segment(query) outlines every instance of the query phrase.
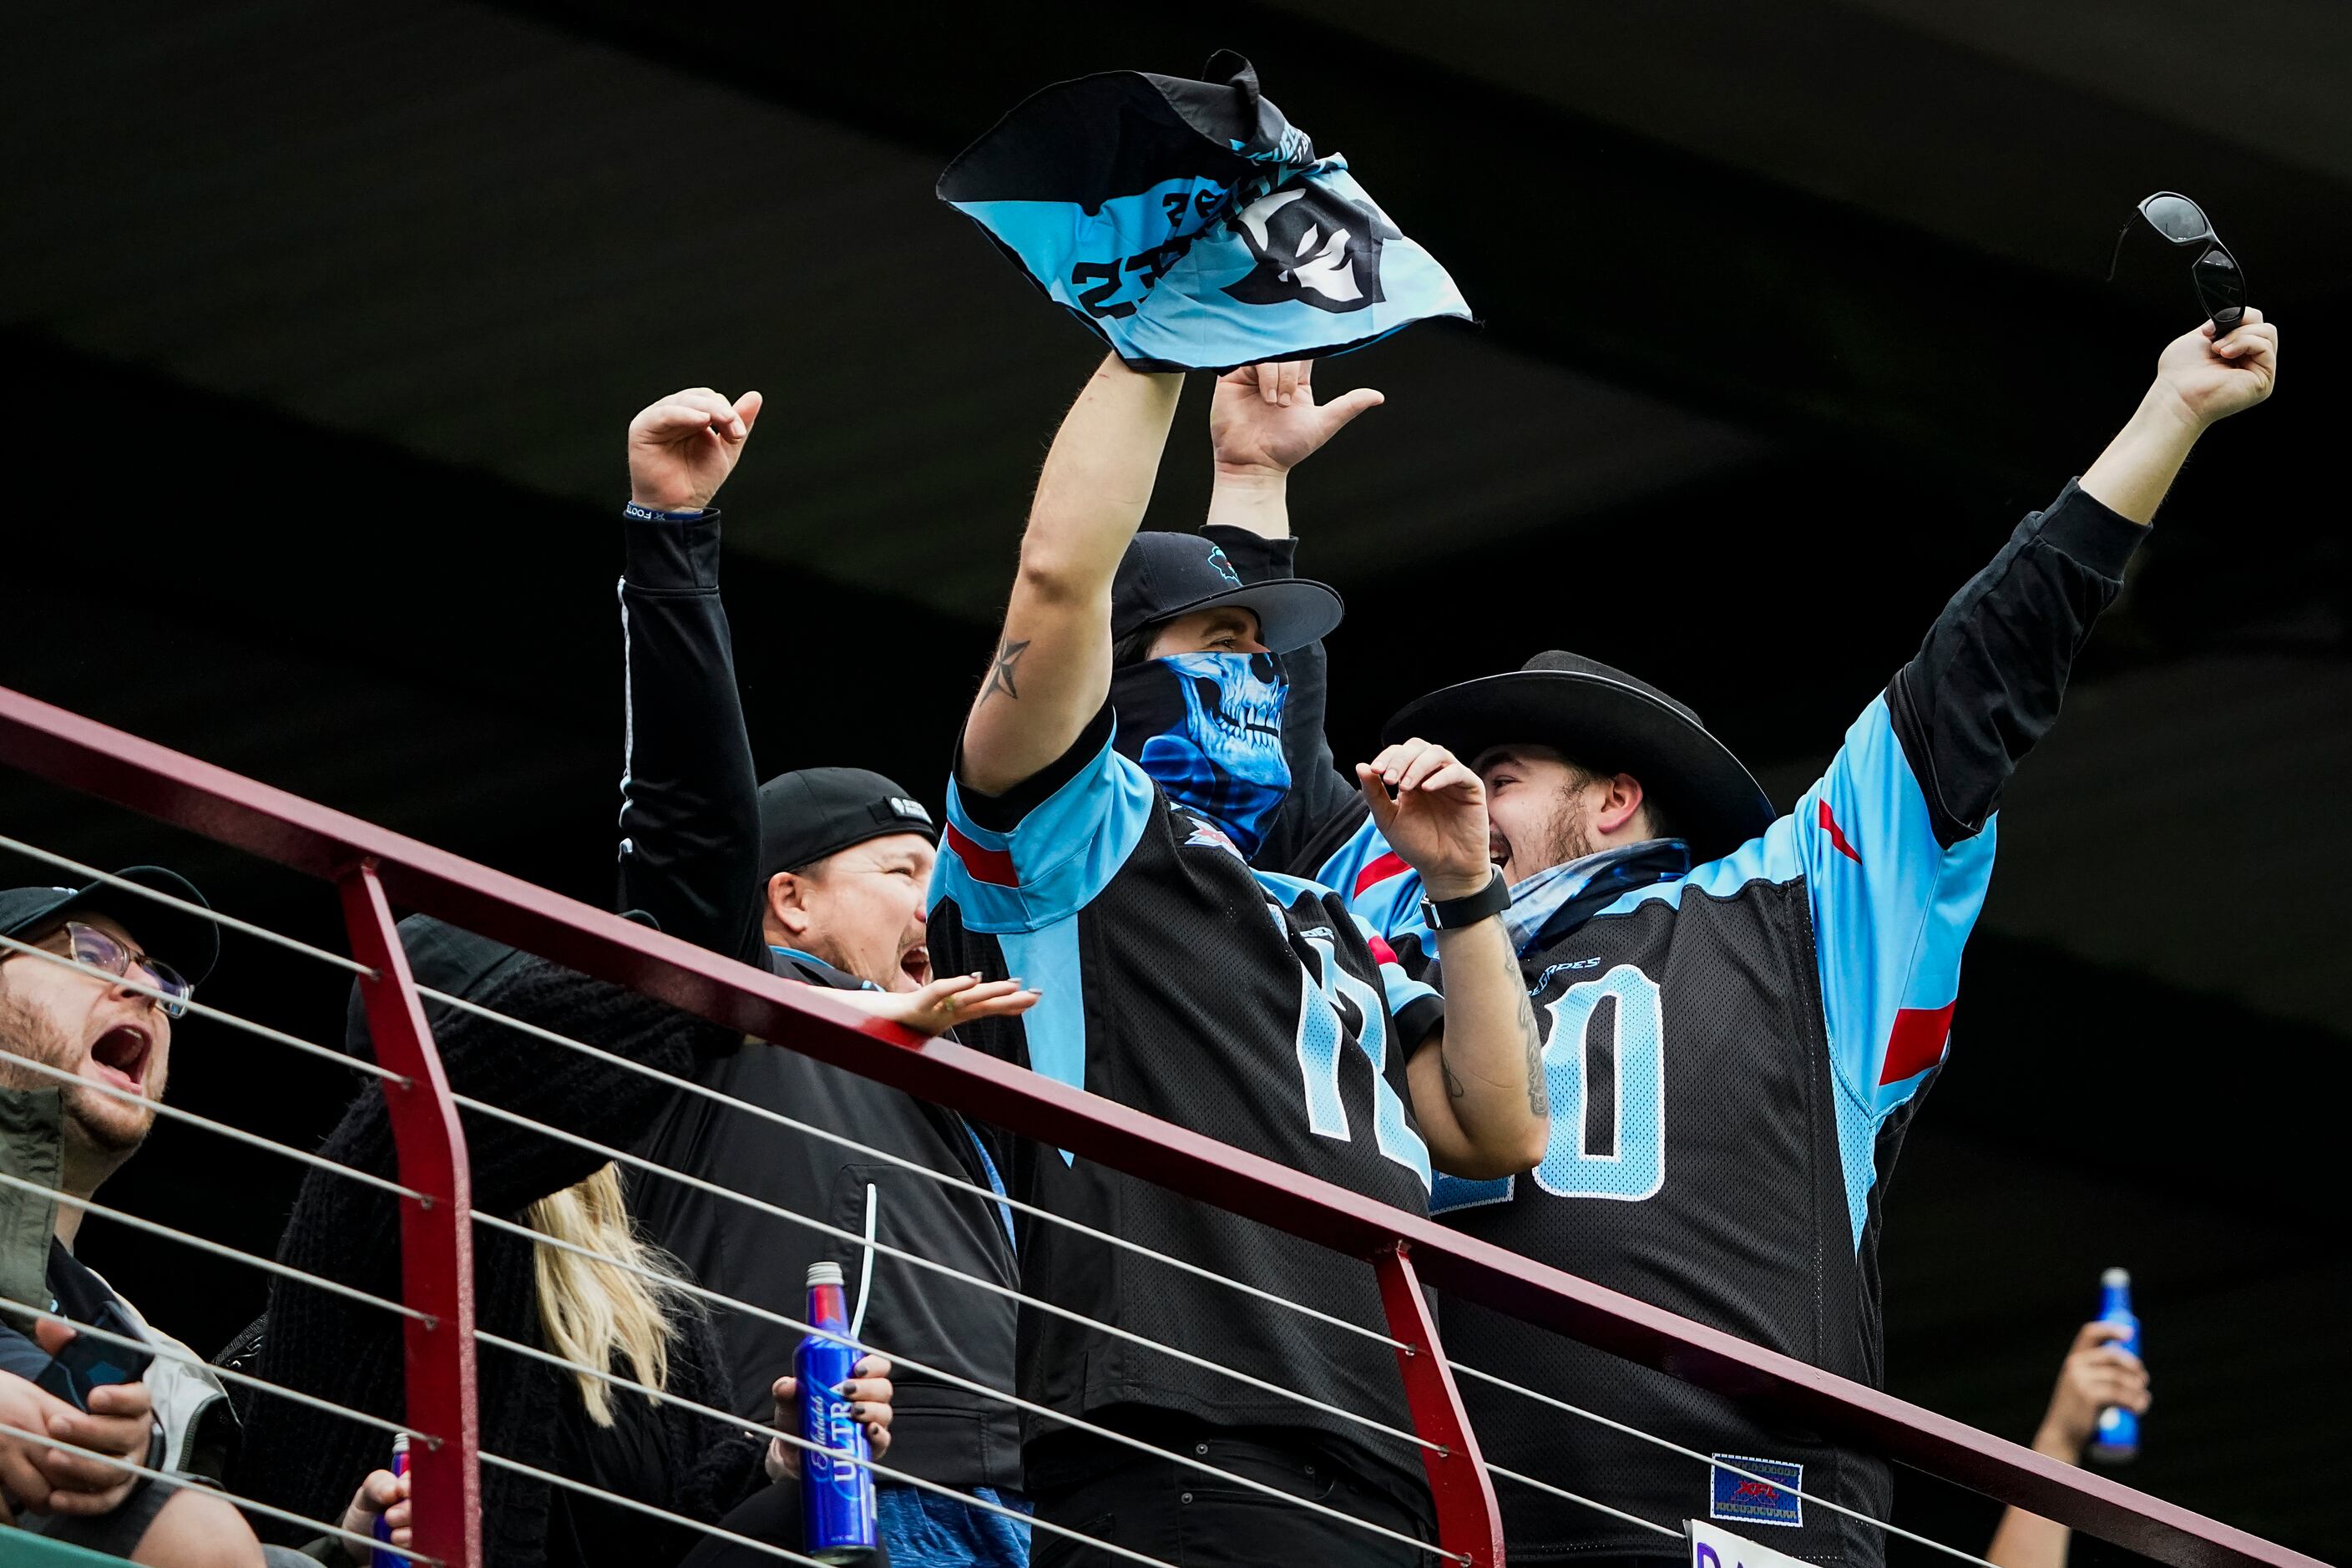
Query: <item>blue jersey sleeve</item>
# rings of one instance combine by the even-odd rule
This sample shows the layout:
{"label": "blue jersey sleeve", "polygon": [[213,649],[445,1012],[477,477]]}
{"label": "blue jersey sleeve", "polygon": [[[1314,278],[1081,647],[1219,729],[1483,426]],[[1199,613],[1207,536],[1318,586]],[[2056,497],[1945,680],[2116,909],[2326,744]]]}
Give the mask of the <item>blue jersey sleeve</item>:
{"label": "blue jersey sleeve", "polygon": [[1410,1057],[1444,1020],[1444,1001],[1435,987],[1409,974],[1390,942],[1361,915],[1352,917],[1377,963],[1382,988],[1401,1049]]}
{"label": "blue jersey sleeve", "polygon": [[944,831],[934,871],[930,902],[954,899],[966,929],[993,934],[1034,932],[1073,918],[1108,887],[1137,846],[1157,802],[1157,788],[1140,768],[1113,749],[1113,714],[1107,704],[1062,759],[1003,795],[982,795],[950,779]]}
{"label": "blue jersey sleeve", "polygon": [[1843,1091],[1856,1099],[1874,1124],[1915,1094],[1944,1056],[1957,993],[1962,949],[1982,906],[1994,859],[1998,820],[1948,846],[1938,837],[1929,803],[1895,733],[1886,699],[1882,695],[1854,721],[1831,766],[1766,837],[1785,836],[1809,890],[1830,1054]]}
{"label": "blue jersey sleeve", "polygon": [[1993,863],[2000,799],[2009,777],[2056,719],[2074,661],[2097,617],[2120,589],[2124,565],[2147,532],[2070,484],[2048,509],[2027,516],[1991,561],[1951,599],[1909,661],[1852,727],[1828,772],[1799,802],[1787,826],[1810,889],[1831,1052],[1843,1085],[1876,1122],[1915,1094],[1945,1055],[1964,942],[1981,909]]}

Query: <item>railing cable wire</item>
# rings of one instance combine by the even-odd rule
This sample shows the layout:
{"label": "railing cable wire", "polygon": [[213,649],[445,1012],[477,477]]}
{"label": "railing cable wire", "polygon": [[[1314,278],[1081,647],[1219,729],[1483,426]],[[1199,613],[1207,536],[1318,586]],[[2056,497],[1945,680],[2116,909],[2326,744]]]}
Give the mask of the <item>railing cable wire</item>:
{"label": "railing cable wire", "polygon": [[600,1371],[537,1348],[509,1340],[486,1331],[477,1330],[478,1341],[537,1359],[573,1373],[593,1375],[621,1389],[646,1394],[680,1409],[720,1420],[745,1433],[782,1440],[805,1453],[822,1454],[834,1460],[866,1469],[877,1479],[913,1486],[1029,1527],[1085,1543],[1089,1547],[1156,1568],[1173,1568],[1164,1562],[1064,1527],[893,1468],[883,1463],[810,1441],[797,1434],[746,1418],[737,1414],[691,1401],[605,1370]]}
{"label": "railing cable wire", "polygon": [[438,1321],[432,1315],[394,1300],[167,1226],[6,1173],[0,1173],[0,1185],[74,1207],[221,1258],[247,1264],[278,1276],[368,1304],[434,1326]]}
{"label": "railing cable wire", "polygon": [[[1338,1329],[1400,1351],[1412,1348],[1384,1332],[1288,1299],[1272,1291],[1155,1249],[995,1190],[703,1085],[420,984],[416,988],[424,996],[658,1081],[665,1086],[747,1113],[756,1119],[809,1136],[1034,1218]],[[788,1049],[761,1042],[761,1049]]]}
{"label": "railing cable wire", "polygon": [[79,1335],[152,1353],[159,1358],[195,1367],[214,1376],[394,1435],[404,1433],[428,1447],[439,1448],[442,1438],[417,1431],[401,1423],[377,1416],[226,1367],[211,1363],[192,1350],[101,1328],[37,1306],[0,1296],[0,1305],[37,1320],[54,1321],[75,1330]]}
{"label": "railing cable wire", "polygon": [[[1166,1459],[1318,1514],[1325,1515],[1454,1561],[1468,1561],[1404,1534],[1279,1490],[1263,1482],[1215,1468],[1088,1421],[884,1349],[894,1363],[1148,1455]],[[525,1226],[476,1211],[475,1221],[533,1242],[594,1259],[688,1295],[733,1309],[804,1335],[825,1332],[806,1322],[754,1304],[730,1298],[692,1281],[535,1231]],[[725,1418],[740,1426],[751,1426],[740,1415],[727,1412]],[[606,1375],[593,1369],[574,1366],[593,1375]],[[796,1446],[803,1440],[779,1432]]]}
{"label": "railing cable wire", "polygon": [[[1223,1364],[914,1253],[877,1240],[871,1244],[875,1252],[968,1284],[1233,1380],[1417,1447],[1439,1451],[1440,1446],[1413,1433],[1284,1387]],[[618,1163],[671,1178],[686,1185],[815,1231],[856,1248],[868,1245],[861,1235],[769,1203],[459,1093],[451,1097],[463,1109],[518,1125],[597,1153]]]}
{"label": "railing cable wire", "polygon": [[298,1051],[409,1088],[410,1079],[348,1052],[323,1047],[192,999],[176,1000],[155,987],[5,935],[0,935],[0,948],[13,953],[36,956],[115,987],[124,988],[160,1003],[169,1003],[183,1007],[189,1015],[215,1021]]}
{"label": "railing cable wire", "polygon": [[0,834],[0,847],[76,873],[90,879],[130,891],[236,931],[325,963],[356,975],[373,978],[376,972],[346,956],[225,913],[207,905],[191,901]]}
{"label": "railing cable wire", "polygon": [[413,1198],[428,1209],[442,1201],[391,1180],[150,1098],[141,1093],[98,1083],[73,1072],[0,1047],[0,1055],[19,1067],[110,1098],[145,1108],[167,1119],[194,1125],[245,1145],[264,1149],[398,1196]]}

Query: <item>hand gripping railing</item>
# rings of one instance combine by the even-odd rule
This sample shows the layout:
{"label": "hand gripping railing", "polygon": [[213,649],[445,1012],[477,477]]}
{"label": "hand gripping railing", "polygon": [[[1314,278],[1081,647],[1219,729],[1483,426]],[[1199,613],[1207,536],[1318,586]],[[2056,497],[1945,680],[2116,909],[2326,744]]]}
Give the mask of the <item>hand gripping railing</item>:
{"label": "hand gripping railing", "polygon": [[[1423,1310],[1413,1271],[1445,1289],[1961,1484],[2179,1568],[2322,1568],[2315,1560],[1853,1383],[1268,1161],[950,1043],[920,1040],[812,987],[800,986],[415,841],[0,688],[0,762],[339,885],[356,951],[377,974],[370,1008],[392,1007],[394,1030],[414,1026],[420,1064],[432,1061],[414,989],[388,931],[388,900],[484,933],[714,1021],[1375,1264],[1416,1428],[1423,1436],[1444,1550],[1478,1564],[1502,1561],[1495,1502]],[[463,1178],[453,1107],[436,1074],[404,1069],[447,1128],[449,1165],[438,1173],[422,1165],[429,1135],[414,1130],[399,1141],[403,1183],[437,1195]],[[472,1407],[462,1361],[428,1332],[410,1334],[411,1399]],[[449,1518],[457,1507],[419,1520],[416,1549],[452,1563],[478,1563],[472,1523]],[[438,1485],[458,1498],[473,1474],[470,1419],[446,1423],[456,1453]],[[451,1212],[457,1238],[442,1246],[442,1284],[462,1278],[461,1202]]]}

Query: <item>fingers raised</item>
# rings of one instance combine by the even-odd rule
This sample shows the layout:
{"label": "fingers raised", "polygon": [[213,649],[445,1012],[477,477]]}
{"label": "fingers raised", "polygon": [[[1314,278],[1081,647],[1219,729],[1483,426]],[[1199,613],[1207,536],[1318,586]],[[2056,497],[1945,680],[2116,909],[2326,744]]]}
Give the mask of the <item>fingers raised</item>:
{"label": "fingers raised", "polygon": [[1335,432],[1362,414],[1385,403],[1384,395],[1371,388],[1359,388],[1343,395],[1324,407],[1327,431]]}

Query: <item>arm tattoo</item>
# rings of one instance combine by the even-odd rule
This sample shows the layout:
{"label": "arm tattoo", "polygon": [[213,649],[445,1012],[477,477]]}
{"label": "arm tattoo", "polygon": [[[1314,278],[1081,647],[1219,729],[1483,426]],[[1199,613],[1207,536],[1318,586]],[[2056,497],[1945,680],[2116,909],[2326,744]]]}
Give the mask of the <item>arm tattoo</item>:
{"label": "arm tattoo", "polygon": [[1019,696],[1015,679],[1018,663],[1031,644],[1028,640],[1015,642],[1008,638],[1001,641],[980,700],[983,704],[1000,690],[1016,701]]}
{"label": "arm tattoo", "polygon": [[1442,1041],[1439,1051],[1440,1068],[1444,1082],[1450,1098],[1455,1100],[1463,1099],[1466,1093],[1466,1088],[1460,1079],[1453,1071],[1444,1058]]}
{"label": "arm tattoo", "polygon": [[1517,956],[1507,941],[1505,956],[1510,982],[1518,999],[1518,1023],[1525,1045],[1530,1112],[1538,1118],[1549,1118],[1548,1081],[1543,1057],[1544,1047]]}

